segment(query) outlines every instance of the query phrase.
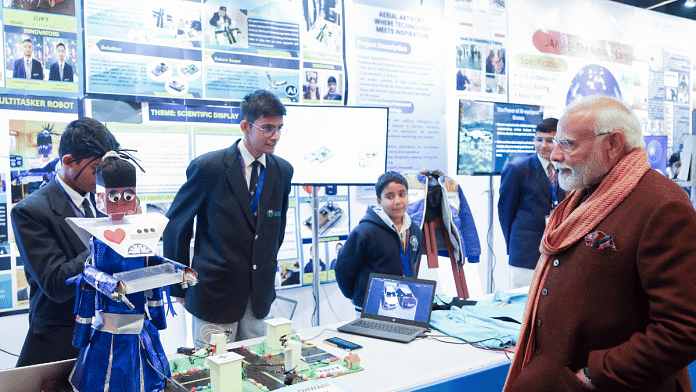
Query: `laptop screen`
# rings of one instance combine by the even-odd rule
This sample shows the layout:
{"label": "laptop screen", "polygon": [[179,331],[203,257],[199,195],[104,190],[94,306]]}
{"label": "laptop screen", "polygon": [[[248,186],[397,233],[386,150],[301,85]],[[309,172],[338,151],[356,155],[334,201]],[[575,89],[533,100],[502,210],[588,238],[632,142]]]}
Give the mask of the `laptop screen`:
{"label": "laptop screen", "polygon": [[364,304],[362,317],[371,317],[391,321],[402,320],[410,324],[428,324],[435,291],[436,281],[372,273],[370,278]]}

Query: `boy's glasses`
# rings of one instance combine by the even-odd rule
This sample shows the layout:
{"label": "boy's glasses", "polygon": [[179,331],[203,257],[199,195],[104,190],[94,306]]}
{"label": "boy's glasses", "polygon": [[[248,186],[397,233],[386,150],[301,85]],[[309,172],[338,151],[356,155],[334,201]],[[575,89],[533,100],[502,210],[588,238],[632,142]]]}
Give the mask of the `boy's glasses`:
{"label": "boy's glasses", "polygon": [[284,131],[282,132],[287,132],[287,129],[283,129],[282,128],[282,124],[281,126],[276,126],[268,125],[261,127],[251,122],[250,123],[251,125],[263,131],[264,136],[269,137],[273,136],[277,132],[280,137],[281,133],[281,129]]}

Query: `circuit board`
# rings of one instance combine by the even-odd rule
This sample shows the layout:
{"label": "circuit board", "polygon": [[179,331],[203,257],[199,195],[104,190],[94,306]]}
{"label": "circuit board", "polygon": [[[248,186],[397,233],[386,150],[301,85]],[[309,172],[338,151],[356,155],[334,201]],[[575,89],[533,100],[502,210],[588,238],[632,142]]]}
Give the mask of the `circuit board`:
{"label": "circuit board", "polygon": [[[242,377],[242,387],[244,392],[257,392],[275,390],[305,381],[338,376],[363,370],[359,365],[349,364],[345,359],[339,358],[318,348],[311,343],[303,342],[302,347],[302,356],[307,365],[305,370],[298,371],[294,370],[286,373],[284,366],[284,355],[282,351],[272,350],[264,343],[248,346],[243,346],[227,350],[243,356]],[[169,361],[174,385],[178,391],[211,391],[210,370],[206,366],[206,355],[193,355]]]}

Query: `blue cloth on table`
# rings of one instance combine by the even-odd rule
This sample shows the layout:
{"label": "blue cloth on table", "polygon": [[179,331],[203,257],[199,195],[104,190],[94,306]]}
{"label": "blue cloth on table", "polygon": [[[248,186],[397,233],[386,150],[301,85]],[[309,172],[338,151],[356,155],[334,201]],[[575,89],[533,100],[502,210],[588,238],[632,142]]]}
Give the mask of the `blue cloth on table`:
{"label": "blue cloth on table", "polygon": [[527,293],[509,293],[498,291],[492,296],[477,302],[474,306],[453,307],[449,310],[436,310],[432,312],[430,323],[431,327],[451,336],[486,347],[498,349],[505,348],[517,343],[527,297]]}

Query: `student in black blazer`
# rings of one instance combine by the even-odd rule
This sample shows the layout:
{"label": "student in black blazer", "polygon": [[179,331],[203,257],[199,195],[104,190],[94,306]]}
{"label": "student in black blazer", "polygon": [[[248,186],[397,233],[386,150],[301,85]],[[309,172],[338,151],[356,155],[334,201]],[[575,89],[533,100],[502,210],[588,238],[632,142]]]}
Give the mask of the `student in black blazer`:
{"label": "student in black blazer", "polygon": [[[49,73],[49,81],[64,81],[73,82],[73,70],[70,64],[65,61],[67,52],[64,44],[59,42],[56,46],[56,52],[58,59],[55,63],[51,65]],[[61,74],[61,64],[63,68],[61,76]]]}
{"label": "student in black blazer", "polygon": [[550,155],[554,148],[553,139],[556,133],[557,118],[546,118],[537,126],[534,141],[536,153],[526,158],[507,164],[502,171],[498,212],[500,224],[505,238],[510,267],[510,289],[529,285],[540,254],[539,247],[546,223],[546,216],[550,215],[551,209],[565,198],[565,191],[559,188],[557,178],[552,185],[547,172]]}
{"label": "student in black blazer", "polygon": [[[170,220],[164,234],[164,256],[190,266],[198,272],[199,283],[184,290],[179,287],[171,286],[172,295],[184,299],[185,308],[193,315],[193,342],[199,347],[210,341],[207,334],[201,335],[201,326],[214,324],[231,331],[230,341],[241,340],[264,335],[263,319],[268,315],[272,303],[275,299],[275,276],[277,268],[277,252],[283,241],[293,169],[290,163],[272,154],[280,137],[286,108],[275,95],[262,89],[246,96],[241,105],[241,126],[244,136],[230,147],[205,154],[193,160],[187,169],[187,180],[179,190],[167,214]],[[257,171],[258,184],[252,197],[248,185],[256,181],[253,177],[254,158],[262,162]],[[190,260],[190,247],[194,218],[197,218],[194,252]]]}
{"label": "student in black blazer", "polygon": [[24,269],[30,288],[29,329],[17,363],[17,367],[51,362],[77,357],[79,349],[71,346],[75,322],[74,307],[75,286],[66,285],[65,280],[82,272],[90,252],[66,221],[67,217],[95,216],[94,205],[88,206],[83,205],[84,201],[90,201],[95,188],[95,169],[107,151],[118,149],[119,145],[113,135],[98,121],[85,117],[68,124],[61,138],[59,148],[62,165],[57,175],[45,186],[20,201],[11,211],[11,218],[17,246],[24,263]]}

